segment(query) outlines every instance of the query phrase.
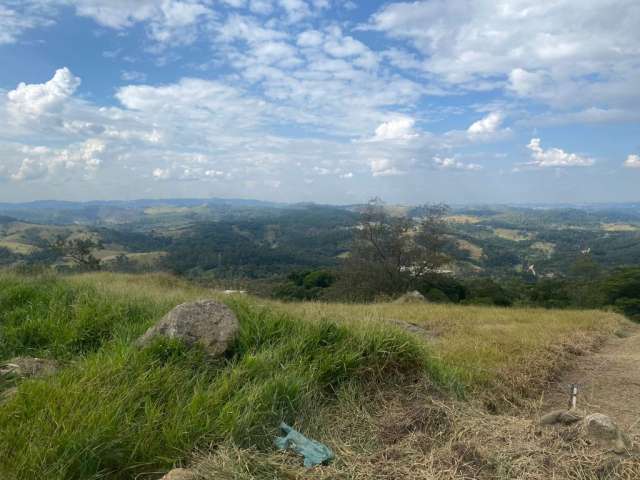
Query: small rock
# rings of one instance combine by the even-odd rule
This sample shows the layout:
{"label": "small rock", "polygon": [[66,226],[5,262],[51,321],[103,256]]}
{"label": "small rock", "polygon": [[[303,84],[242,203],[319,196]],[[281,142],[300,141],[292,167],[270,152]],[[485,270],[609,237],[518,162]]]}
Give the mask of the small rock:
{"label": "small rock", "polygon": [[50,375],[56,372],[58,368],[58,363],[54,360],[31,357],[15,357],[0,366],[0,376],[31,377],[37,377]]}
{"label": "small rock", "polygon": [[549,413],[540,418],[540,425],[553,425],[557,424],[570,425],[575,423],[581,420],[585,417],[585,414],[579,410],[575,409],[568,410],[556,410]]}
{"label": "small rock", "polygon": [[621,454],[630,451],[632,447],[632,442],[626,434],[622,432],[611,418],[603,414],[595,413],[586,417],[584,421],[586,432],[595,442],[615,453]]}
{"label": "small rock", "polygon": [[136,341],[138,346],[143,347],[148,345],[157,337],[164,337],[181,339],[189,346],[196,344],[201,345],[208,354],[215,357],[224,354],[232,344],[239,331],[239,323],[234,313],[225,305],[213,300],[205,300],[196,302],[179,305],[169,312],[155,325],[148,329],[146,333]]}
{"label": "small rock", "polygon": [[559,422],[564,425],[571,425],[585,418],[585,413],[579,410],[575,409],[571,409],[563,412],[559,417]]}
{"label": "small rock", "polygon": [[549,413],[541,417],[540,422],[541,425],[554,425],[558,423],[559,423],[560,416],[566,411],[563,410],[557,410]]}
{"label": "small rock", "polygon": [[159,480],[193,480],[196,478],[193,472],[189,470],[181,468],[176,468],[169,472]]}

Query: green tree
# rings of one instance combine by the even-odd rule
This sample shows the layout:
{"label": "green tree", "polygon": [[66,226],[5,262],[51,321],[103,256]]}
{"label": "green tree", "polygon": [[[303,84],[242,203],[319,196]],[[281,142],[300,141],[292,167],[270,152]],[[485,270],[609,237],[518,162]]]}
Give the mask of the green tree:
{"label": "green tree", "polygon": [[93,255],[93,251],[98,248],[102,248],[102,243],[91,238],[73,238],[73,239],[58,237],[50,247],[57,252],[63,257],[72,261],[80,268],[84,270],[99,270],[101,261]]}
{"label": "green tree", "polygon": [[343,288],[355,299],[371,299],[378,295],[397,295],[424,284],[426,278],[438,275],[442,266],[447,262],[448,258],[443,252],[446,241],[444,216],[448,210],[444,205],[424,206],[416,211],[419,216],[416,220],[406,215],[393,215],[380,199],[372,199],[362,211],[360,221],[355,228],[349,257],[343,263],[341,279]]}

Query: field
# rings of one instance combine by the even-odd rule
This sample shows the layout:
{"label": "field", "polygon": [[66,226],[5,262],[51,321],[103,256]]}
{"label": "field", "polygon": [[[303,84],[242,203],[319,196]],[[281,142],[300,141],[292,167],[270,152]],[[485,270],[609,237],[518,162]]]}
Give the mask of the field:
{"label": "field", "polygon": [[[155,478],[175,464],[190,463],[206,478],[310,478],[293,456],[274,453],[270,441],[282,419],[332,446],[339,455],[335,464],[317,472],[317,478],[392,478],[403,469],[403,462],[388,460],[389,476],[377,477],[371,459],[408,440],[407,456],[418,455],[415,433],[441,440],[452,455],[454,420],[469,407],[473,421],[480,421],[486,409],[507,414],[536,400],[546,382],[577,353],[587,351],[628,323],[616,314],[597,311],[527,310],[418,304],[354,304],[284,303],[226,295],[165,275],[88,274],[71,277],[22,277],[7,273],[0,276],[0,361],[21,355],[58,359],[65,367],[51,378],[18,382],[18,392],[0,405],[0,478],[8,480],[50,479]],[[198,298],[221,298],[238,314],[242,333],[230,356],[215,364],[204,362],[201,353],[171,342],[161,342],[140,351],[131,342],[174,305]],[[445,455],[419,467],[424,475],[447,460]]]}
{"label": "field", "polygon": [[495,235],[500,238],[517,242],[529,240],[531,239],[531,235],[521,231],[502,228],[495,228],[494,231]]}

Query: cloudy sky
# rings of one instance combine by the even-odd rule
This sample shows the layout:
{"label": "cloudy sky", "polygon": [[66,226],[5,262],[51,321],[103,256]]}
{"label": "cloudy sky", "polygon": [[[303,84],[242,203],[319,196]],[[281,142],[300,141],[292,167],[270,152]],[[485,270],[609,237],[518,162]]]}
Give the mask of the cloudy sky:
{"label": "cloudy sky", "polygon": [[358,0],[0,0],[0,201],[119,199],[174,197],[231,197],[352,204],[377,195],[391,202],[591,202],[640,200],[640,1],[634,0],[430,0],[409,2]]}

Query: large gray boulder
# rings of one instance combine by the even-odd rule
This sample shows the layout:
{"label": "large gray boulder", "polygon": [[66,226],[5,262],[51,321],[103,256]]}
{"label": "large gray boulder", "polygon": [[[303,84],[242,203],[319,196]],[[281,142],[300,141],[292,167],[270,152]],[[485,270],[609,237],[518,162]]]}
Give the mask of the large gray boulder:
{"label": "large gray boulder", "polygon": [[632,447],[632,442],[626,434],[622,432],[611,418],[601,413],[596,413],[586,416],[584,422],[586,431],[590,438],[602,447],[615,453],[621,454],[630,451]]}
{"label": "large gray boulder", "polygon": [[191,303],[186,303],[179,305],[169,312],[155,325],[147,330],[143,336],[138,339],[137,345],[141,347],[148,346],[156,337],[164,337],[181,339],[189,346],[199,344],[211,356],[215,357],[220,356],[227,351],[238,334],[239,324],[235,314],[225,305],[214,300],[204,300]]}

